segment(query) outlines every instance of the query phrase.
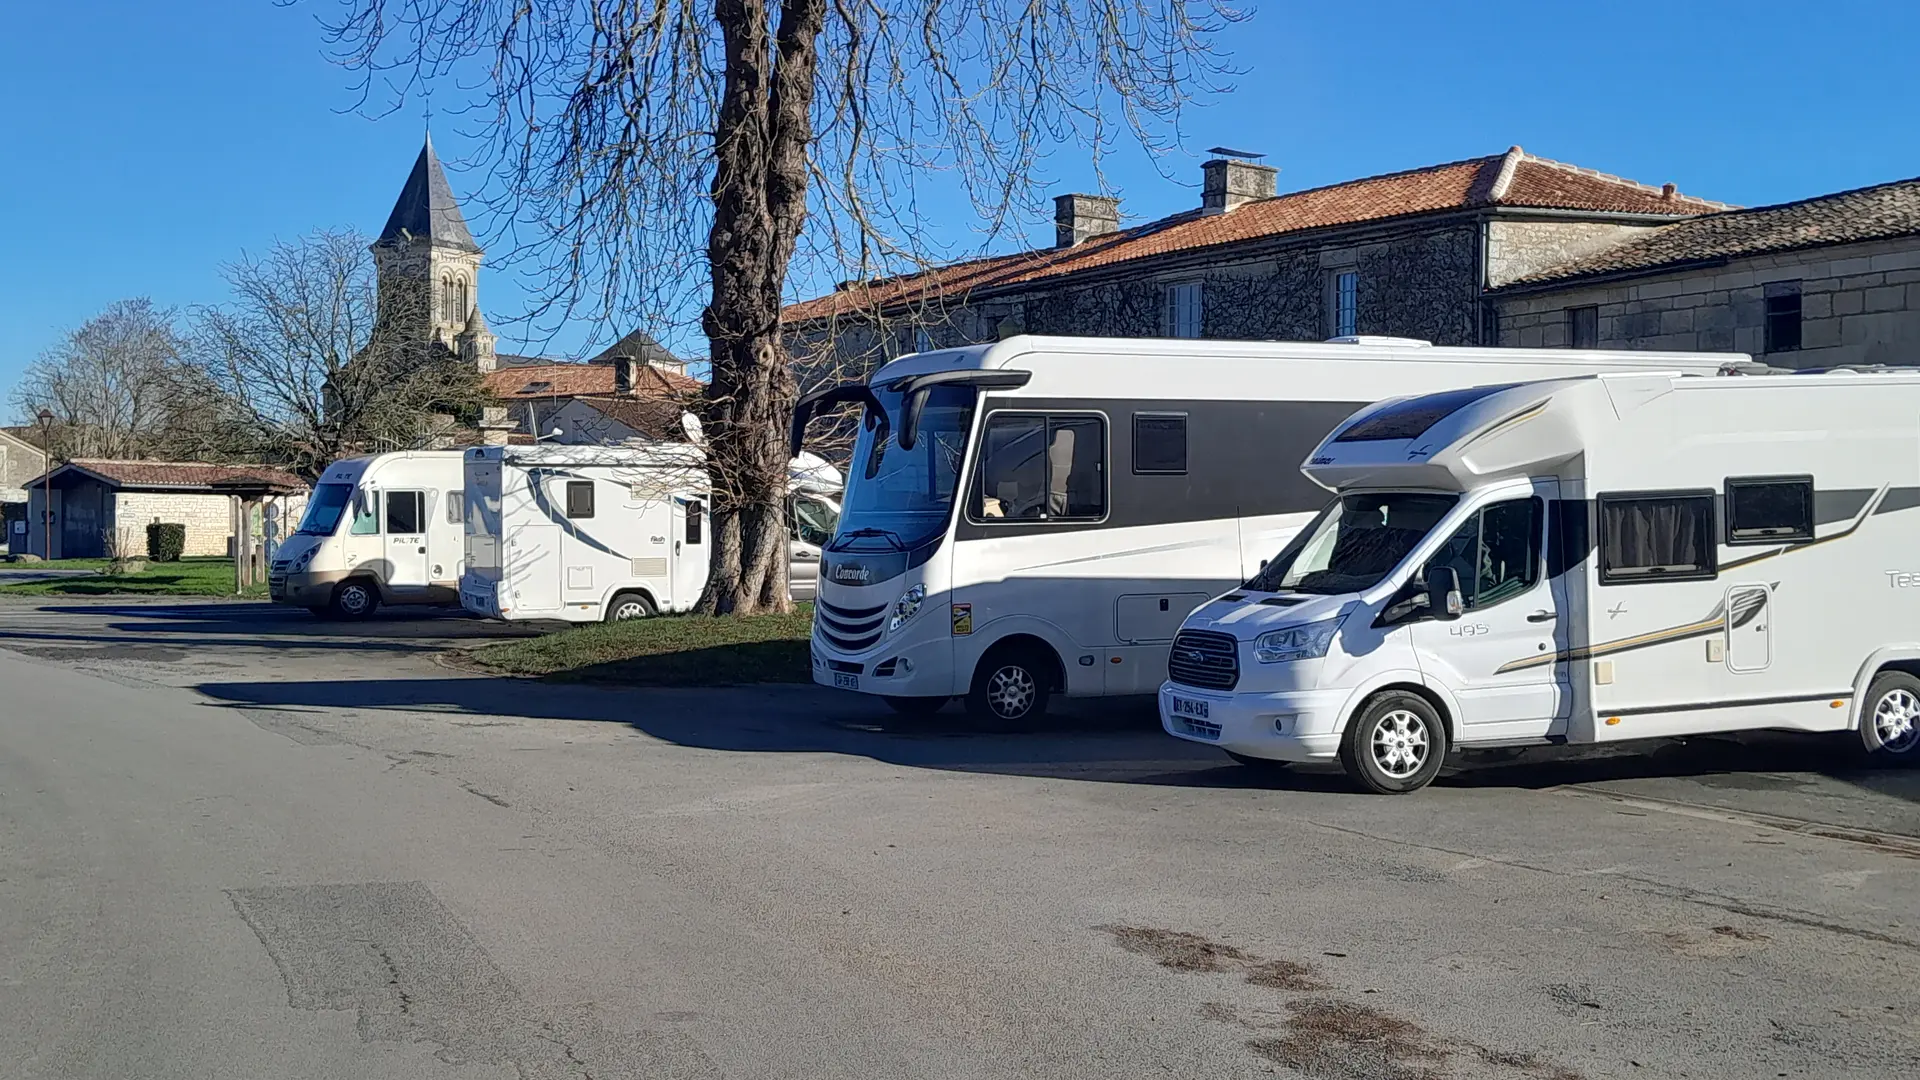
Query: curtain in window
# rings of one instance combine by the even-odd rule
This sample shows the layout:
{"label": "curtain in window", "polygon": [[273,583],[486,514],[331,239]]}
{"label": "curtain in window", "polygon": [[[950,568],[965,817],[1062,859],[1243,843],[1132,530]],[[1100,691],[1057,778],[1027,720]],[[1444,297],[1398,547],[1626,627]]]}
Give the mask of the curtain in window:
{"label": "curtain in window", "polygon": [[1667,571],[1684,572],[1708,569],[1714,564],[1711,545],[1712,501],[1708,496],[1680,499],[1609,500],[1602,503],[1603,570],[1614,575]]}

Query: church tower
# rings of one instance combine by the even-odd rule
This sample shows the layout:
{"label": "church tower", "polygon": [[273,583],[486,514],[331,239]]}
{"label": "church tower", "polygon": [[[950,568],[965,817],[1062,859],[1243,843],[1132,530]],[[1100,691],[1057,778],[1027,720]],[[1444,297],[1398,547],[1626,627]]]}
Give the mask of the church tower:
{"label": "church tower", "polygon": [[371,249],[377,269],[380,325],[394,338],[442,347],[486,372],[496,369],[495,339],[477,305],[477,283],[484,252],[471,236],[436,153],[429,134],[385,225]]}

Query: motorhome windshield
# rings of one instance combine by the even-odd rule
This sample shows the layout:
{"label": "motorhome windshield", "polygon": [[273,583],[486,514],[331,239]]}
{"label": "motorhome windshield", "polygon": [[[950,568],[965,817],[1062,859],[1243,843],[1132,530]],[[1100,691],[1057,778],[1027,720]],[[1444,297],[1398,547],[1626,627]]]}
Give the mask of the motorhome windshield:
{"label": "motorhome windshield", "polygon": [[346,508],[352,500],[353,485],[334,483],[322,483],[314,489],[298,532],[306,535],[331,536],[335,532]]}
{"label": "motorhome windshield", "polygon": [[1245,587],[1262,592],[1291,592],[1331,595],[1361,591],[1372,587],[1394,569],[1459,500],[1456,495],[1433,493],[1366,493],[1345,495],[1335,500]]}
{"label": "motorhome windshield", "polygon": [[912,450],[901,449],[894,436],[900,429],[902,394],[877,386],[875,394],[893,422],[887,439],[875,446],[876,428],[863,423],[856,443],[848,485],[831,550],[910,550],[939,534],[949,521],[972,421],[976,391],[970,387],[949,385],[929,388]]}

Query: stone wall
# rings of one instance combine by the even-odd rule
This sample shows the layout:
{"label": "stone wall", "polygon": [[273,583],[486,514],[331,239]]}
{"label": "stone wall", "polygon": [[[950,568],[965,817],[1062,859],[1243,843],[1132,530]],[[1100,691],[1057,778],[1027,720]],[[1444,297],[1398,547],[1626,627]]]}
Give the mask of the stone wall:
{"label": "stone wall", "polygon": [[1495,218],[1488,223],[1487,244],[1487,284],[1489,288],[1498,288],[1526,276],[1614,246],[1656,227],[1651,225],[1628,225],[1600,222]]}
{"label": "stone wall", "polygon": [[165,523],[180,523],[186,526],[185,556],[223,556],[228,554],[232,534],[230,500],[227,495],[153,492],[118,492],[114,500],[114,526],[123,543],[131,542],[133,554],[145,556],[146,525],[157,519]]}
{"label": "stone wall", "polygon": [[45,456],[39,449],[31,444],[8,435],[0,434],[0,489],[16,490],[24,488],[29,481],[41,475],[45,470]]}
{"label": "stone wall", "polygon": [[[1920,240],[1907,239],[1821,248],[1739,259],[1722,266],[1651,275],[1618,282],[1530,292],[1498,299],[1500,345],[1520,347],[1567,347],[1567,309],[1589,305],[1598,307],[1599,347],[1613,348],[1744,352],[1778,366],[1804,368],[1863,363],[1920,364]],[[1799,282],[1802,310],[1800,349],[1769,354],[1765,350],[1765,297],[1768,284]]]}

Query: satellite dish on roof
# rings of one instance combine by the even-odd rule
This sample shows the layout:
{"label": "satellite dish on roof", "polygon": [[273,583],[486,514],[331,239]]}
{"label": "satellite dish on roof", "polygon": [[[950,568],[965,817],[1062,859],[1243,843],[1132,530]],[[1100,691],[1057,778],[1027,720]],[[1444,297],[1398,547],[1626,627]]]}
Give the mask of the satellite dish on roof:
{"label": "satellite dish on roof", "polygon": [[683,411],[681,418],[681,425],[683,432],[690,443],[698,445],[703,443],[703,426],[698,416],[689,411]]}

